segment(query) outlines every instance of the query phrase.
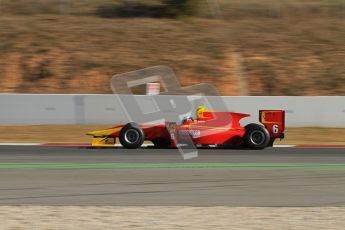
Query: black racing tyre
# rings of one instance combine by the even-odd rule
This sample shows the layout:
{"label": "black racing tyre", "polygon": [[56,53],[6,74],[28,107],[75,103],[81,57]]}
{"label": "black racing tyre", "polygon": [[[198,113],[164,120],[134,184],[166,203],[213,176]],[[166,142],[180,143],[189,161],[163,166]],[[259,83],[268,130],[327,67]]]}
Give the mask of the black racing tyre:
{"label": "black racing tyre", "polygon": [[170,140],[162,138],[157,138],[159,139],[152,140],[152,144],[153,143],[155,148],[168,148],[170,145]]}
{"label": "black racing tyre", "polygon": [[248,147],[254,149],[262,149],[268,146],[270,142],[270,135],[268,131],[264,126],[257,124],[250,124],[245,127],[246,129],[246,133],[244,138],[244,142],[247,148]]}
{"label": "black racing tyre", "polygon": [[119,137],[119,140],[123,147],[130,149],[135,149],[141,147],[145,139],[145,136],[143,131],[139,126],[138,124],[130,122],[121,129]]}

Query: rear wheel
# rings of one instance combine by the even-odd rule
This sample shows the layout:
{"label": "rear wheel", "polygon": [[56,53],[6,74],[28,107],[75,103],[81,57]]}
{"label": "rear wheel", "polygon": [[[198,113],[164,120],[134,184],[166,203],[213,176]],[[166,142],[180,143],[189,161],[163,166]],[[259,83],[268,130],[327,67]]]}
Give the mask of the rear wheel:
{"label": "rear wheel", "polygon": [[264,126],[257,124],[250,124],[245,127],[246,129],[246,133],[244,139],[245,145],[250,148],[255,149],[262,149],[268,146],[270,142],[270,135],[268,131]]}
{"label": "rear wheel", "polygon": [[119,137],[120,142],[125,148],[134,149],[139,148],[143,143],[145,139],[143,130],[135,123],[129,123],[121,129]]}

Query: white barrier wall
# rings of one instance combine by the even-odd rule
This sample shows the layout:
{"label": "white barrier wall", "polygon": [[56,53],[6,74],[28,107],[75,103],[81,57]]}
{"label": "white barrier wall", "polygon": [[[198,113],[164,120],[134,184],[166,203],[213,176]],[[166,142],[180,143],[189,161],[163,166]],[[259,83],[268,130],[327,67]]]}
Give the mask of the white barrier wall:
{"label": "white barrier wall", "polygon": [[[78,95],[54,94],[0,94],[0,124],[110,124],[128,121],[116,95],[96,95],[82,94]],[[309,126],[328,127],[345,127],[345,96],[323,97],[287,97],[283,96],[275,97],[251,97],[222,97],[228,111],[247,113],[252,114],[252,117],[243,119],[243,124],[258,121],[258,110],[263,109],[281,109],[286,110],[286,124],[290,127],[305,127]],[[155,107],[155,104],[150,96],[134,96],[142,108],[150,110]],[[211,97],[206,98],[211,104],[217,98]],[[194,104],[190,111],[193,115],[195,108],[198,104]]]}

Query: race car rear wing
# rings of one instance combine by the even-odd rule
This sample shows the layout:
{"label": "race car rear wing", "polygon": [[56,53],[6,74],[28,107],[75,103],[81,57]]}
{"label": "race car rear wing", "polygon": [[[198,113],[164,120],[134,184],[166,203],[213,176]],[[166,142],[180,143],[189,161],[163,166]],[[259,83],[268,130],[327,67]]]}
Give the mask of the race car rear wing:
{"label": "race car rear wing", "polygon": [[274,138],[284,138],[285,124],[285,111],[283,110],[260,110],[259,113],[259,120],[266,128],[269,132],[271,137]]}

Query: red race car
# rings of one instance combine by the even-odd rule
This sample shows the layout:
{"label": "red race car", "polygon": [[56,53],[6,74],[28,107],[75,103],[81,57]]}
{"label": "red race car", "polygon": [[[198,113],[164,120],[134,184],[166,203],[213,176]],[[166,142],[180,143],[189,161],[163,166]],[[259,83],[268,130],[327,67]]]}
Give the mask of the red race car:
{"label": "red race car", "polygon": [[162,124],[142,124],[132,123],[122,124],[103,130],[90,132],[86,134],[93,136],[92,145],[96,147],[105,146],[113,146],[118,138],[123,147],[132,149],[139,148],[146,141],[151,141],[155,147],[162,148],[176,147],[181,144],[183,145],[186,139],[192,140],[196,147],[213,145],[217,147],[243,147],[255,149],[262,149],[269,146],[273,146],[275,139],[280,138],[284,138],[285,121],[285,112],[282,110],[259,110],[259,117],[260,124],[252,123],[243,127],[239,124],[241,119],[251,115],[247,114],[230,112],[218,112],[208,111],[202,109],[197,112],[197,119],[189,118],[183,120],[180,124],[169,122]]}

